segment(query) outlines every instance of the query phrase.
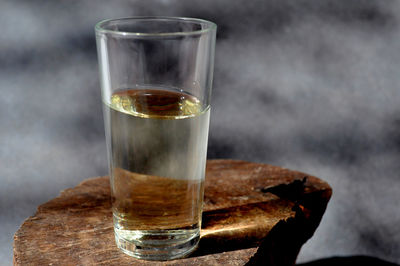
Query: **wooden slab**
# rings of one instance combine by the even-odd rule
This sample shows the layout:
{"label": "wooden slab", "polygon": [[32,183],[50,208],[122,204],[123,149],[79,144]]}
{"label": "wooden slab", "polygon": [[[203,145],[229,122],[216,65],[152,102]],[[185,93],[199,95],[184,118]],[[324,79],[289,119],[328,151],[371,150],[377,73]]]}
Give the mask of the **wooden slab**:
{"label": "wooden slab", "polygon": [[331,195],[331,189],[329,185],[318,178],[302,173],[270,165],[230,160],[208,160],[205,187],[205,197],[201,239],[198,250],[188,258],[164,262],[149,262],[135,259],[119,251],[114,242],[110,201],[109,177],[99,177],[86,180],[74,188],[65,190],[56,198],[38,207],[36,214],[25,221],[14,236],[14,265],[201,265],[256,265],[260,264],[273,265],[294,265],[298,253],[301,247],[313,234],[321,219]]}

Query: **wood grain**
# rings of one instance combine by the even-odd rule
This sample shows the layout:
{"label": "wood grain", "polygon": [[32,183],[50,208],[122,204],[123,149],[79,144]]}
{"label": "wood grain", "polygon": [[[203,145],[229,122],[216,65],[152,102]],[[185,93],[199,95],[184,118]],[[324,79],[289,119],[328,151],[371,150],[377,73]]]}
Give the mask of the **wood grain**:
{"label": "wood grain", "polygon": [[265,164],[228,160],[208,160],[207,165],[201,239],[198,250],[188,258],[164,262],[149,262],[135,259],[119,251],[114,242],[110,196],[109,177],[99,177],[86,180],[74,188],[65,190],[56,198],[38,207],[36,214],[25,221],[14,236],[14,265],[21,265],[233,265],[294,265],[298,253],[302,245],[312,236],[322,217],[331,195],[331,189],[328,184],[317,178],[303,173]]}

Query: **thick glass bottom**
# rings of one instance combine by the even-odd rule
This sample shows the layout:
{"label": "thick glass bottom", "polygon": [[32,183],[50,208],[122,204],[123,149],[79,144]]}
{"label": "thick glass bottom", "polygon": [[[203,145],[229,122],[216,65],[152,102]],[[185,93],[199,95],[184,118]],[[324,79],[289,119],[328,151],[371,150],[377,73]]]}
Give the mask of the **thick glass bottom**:
{"label": "thick glass bottom", "polygon": [[163,261],[186,257],[196,249],[200,238],[200,232],[199,228],[195,229],[163,230],[126,230],[115,228],[115,238],[117,246],[125,253],[136,258],[147,260],[158,260]]}

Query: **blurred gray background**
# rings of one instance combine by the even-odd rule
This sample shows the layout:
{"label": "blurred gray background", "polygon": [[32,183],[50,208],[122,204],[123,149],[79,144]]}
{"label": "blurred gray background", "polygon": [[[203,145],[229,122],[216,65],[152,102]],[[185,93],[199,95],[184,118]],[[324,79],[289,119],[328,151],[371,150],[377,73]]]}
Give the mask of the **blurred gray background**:
{"label": "blurred gray background", "polygon": [[26,217],[34,214],[37,206],[58,195],[60,190],[70,187],[89,177],[107,174],[106,155],[93,24],[103,19],[140,15],[166,15],[196,17],[212,20],[218,24],[218,32],[208,158],[231,158],[268,163],[306,172],[328,181],[334,193],[325,215],[315,235],[302,249],[298,261],[303,262],[334,256],[362,254],[400,263],[400,15],[400,1],[358,0],[307,1],[297,0],[242,1],[222,0],[176,1],[172,0],[144,1],[21,1],[1,0],[0,8],[0,182],[0,264],[12,264],[12,236]]}

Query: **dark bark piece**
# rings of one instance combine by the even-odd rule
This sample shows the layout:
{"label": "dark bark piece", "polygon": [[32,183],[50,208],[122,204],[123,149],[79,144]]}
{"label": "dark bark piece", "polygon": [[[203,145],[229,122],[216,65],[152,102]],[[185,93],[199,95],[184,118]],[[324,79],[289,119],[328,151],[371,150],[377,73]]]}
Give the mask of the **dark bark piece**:
{"label": "dark bark piece", "polygon": [[119,251],[114,242],[110,197],[109,181],[107,177],[100,177],[86,180],[74,188],[62,191],[60,196],[38,207],[36,214],[25,221],[14,237],[14,265],[23,265],[175,265],[293,265],[301,247],[313,234],[321,219],[331,195],[331,189],[328,184],[315,177],[298,172],[270,165],[228,160],[208,160],[207,165],[207,176],[205,184],[205,198],[201,239],[199,249],[188,258],[165,262],[150,262],[134,259]]}

